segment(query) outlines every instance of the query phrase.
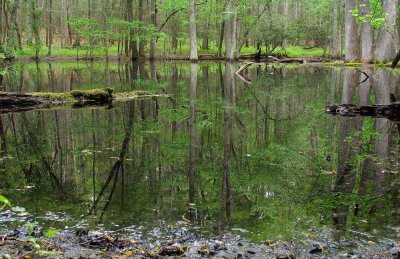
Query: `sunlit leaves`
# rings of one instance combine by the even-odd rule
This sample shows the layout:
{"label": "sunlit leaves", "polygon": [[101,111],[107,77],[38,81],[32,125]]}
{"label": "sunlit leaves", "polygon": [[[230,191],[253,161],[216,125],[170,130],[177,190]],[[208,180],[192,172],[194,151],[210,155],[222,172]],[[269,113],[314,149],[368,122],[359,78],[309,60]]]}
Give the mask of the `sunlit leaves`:
{"label": "sunlit leaves", "polygon": [[0,211],[1,210],[6,206],[11,207],[11,202],[5,197],[1,195],[0,196],[0,203],[4,204],[0,207]]}

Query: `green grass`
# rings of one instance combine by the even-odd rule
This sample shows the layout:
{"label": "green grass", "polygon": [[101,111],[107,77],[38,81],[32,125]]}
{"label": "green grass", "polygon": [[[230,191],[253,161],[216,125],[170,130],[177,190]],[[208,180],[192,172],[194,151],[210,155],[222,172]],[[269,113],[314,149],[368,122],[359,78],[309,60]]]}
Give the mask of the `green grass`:
{"label": "green grass", "polygon": [[[80,57],[84,57],[89,54],[87,47],[73,48],[62,48],[55,44],[52,48],[52,52],[50,57],[77,57],[77,55]],[[23,49],[16,52],[16,58],[28,58],[35,57],[35,49],[32,47],[24,47]],[[105,49],[106,48],[100,47],[93,48],[93,53],[94,57],[105,57],[106,54]],[[117,46],[110,46],[108,50],[110,56],[117,56]],[[46,57],[48,52],[48,47],[42,47],[39,53],[39,57],[42,58]]]}
{"label": "green grass", "polygon": [[[319,57],[323,56],[323,48],[316,48],[306,49],[302,46],[288,45],[286,48],[286,52],[289,57],[297,58],[304,57]],[[279,48],[272,53],[276,53],[282,49]]]}
{"label": "green grass", "polygon": [[[188,57],[190,52],[190,47],[188,43],[178,44],[178,48],[175,50],[172,49],[169,42],[164,43],[161,39],[157,44],[157,56],[178,57]],[[68,57],[72,58],[79,57],[85,57],[89,55],[88,49],[85,45],[79,48],[62,48],[58,45],[54,44],[52,48],[52,53],[50,57]],[[290,45],[286,47],[286,52],[289,57],[318,57],[323,55],[323,49],[321,48],[303,49],[305,47]],[[35,57],[35,51],[34,47],[25,47],[21,50],[16,52],[16,58],[30,58]],[[218,50],[216,41],[209,41],[209,49],[206,50],[201,48],[201,43],[199,40],[199,48],[198,50],[199,54],[217,54]],[[95,58],[103,58],[107,55],[104,47],[94,47],[93,54]],[[257,49],[253,46],[248,47],[243,47],[241,50],[241,54],[257,53]],[[109,56],[114,57],[118,56],[117,50],[117,46],[111,45],[108,50]],[[39,58],[47,58],[48,48],[43,46],[39,53]],[[145,53],[149,54],[148,43],[146,46]],[[277,48],[273,53],[277,53],[281,51],[281,48]],[[223,44],[222,52],[224,53],[225,49]],[[265,55],[265,48],[261,53]]]}

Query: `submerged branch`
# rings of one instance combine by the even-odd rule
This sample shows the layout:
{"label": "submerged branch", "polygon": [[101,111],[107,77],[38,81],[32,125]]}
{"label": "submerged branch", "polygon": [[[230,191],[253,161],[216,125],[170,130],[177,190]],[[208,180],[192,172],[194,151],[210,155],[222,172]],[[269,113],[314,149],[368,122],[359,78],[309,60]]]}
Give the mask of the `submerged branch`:
{"label": "submerged branch", "polygon": [[400,102],[396,102],[386,105],[372,105],[358,106],[351,104],[337,104],[331,105],[326,107],[326,113],[334,115],[353,117],[354,116],[367,116],[379,118],[386,118],[395,121],[400,121]]}

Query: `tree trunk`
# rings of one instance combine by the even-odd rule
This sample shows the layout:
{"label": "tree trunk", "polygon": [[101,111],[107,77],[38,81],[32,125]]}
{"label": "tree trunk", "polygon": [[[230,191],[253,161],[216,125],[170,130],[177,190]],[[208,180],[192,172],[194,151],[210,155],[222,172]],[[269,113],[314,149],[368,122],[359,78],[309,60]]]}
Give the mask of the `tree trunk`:
{"label": "tree trunk", "polygon": [[190,40],[190,60],[194,61],[198,60],[197,43],[197,34],[196,21],[195,0],[189,0],[190,4],[190,15],[189,20]]}
{"label": "tree trunk", "polygon": [[7,44],[6,44],[8,52],[12,52],[17,49],[18,43],[17,36],[18,38],[17,25],[17,11],[19,7],[19,0],[15,0],[13,4],[10,3],[11,10],[10,15],[10,19],[8,31]]}
{"label": "tree trunk", "polygon": [[[366,22],[361,23],[360,34],[361,61],[364,62],[368,63],[372,62],[373,58],[373,29],[369,21]],[[359,0],[360,12],[360,14],[364,17],[369,14],[370,14],[370,5],[369,0]]]}
{"label": "tree trunk", "polygon": [[398,36],[398,31],[396,28],[397,14],[398,4],[399,0],[383,0],[382,12],[389,15],[385,18],[385,23],[379,30],[377,39],[376,43],[375,56],[375,61],[382,62],[389,62],[393,57],[397,50],[399,41]]}
{"label": "tree trunk", "polygon": [[[289,0],[285,0],[284,2],[283,11],[283,15],[286,17],[288,17],[289,13]],[[285,48],[287,44],[287,39],[285,38],[282,43],[282,47]],[[285,22],[285,28],[283,28],[286,32],[287,28],[287,24]]]}
{"label": "tree trunk", "polygon": [[[139,29],[139,33],[142,38],[140,39],[139,44],[139,57],[144,57],[145,55],[145,41],[142,39],[144,35],[142,34],[144,33],[142,29]],[[143,0],[139,0],[138,12],[139,20],[142,23],[144,23],[144,17],[143,8],[144,10]]]}
{"label": "tree trunk", "polygon": [[235,80],[233,64],[228,62],[225,69],[225,78],[223,86],[224,92],[223,91],[224,99],[226,104],[224,118],[225,123],[224,126],[224,153],[222,175],[221,199],[220,220],[220,224],[223,224],[225,220],[224,221],[225,216],[227,225],[231,225],[233,223],[232,212],[232,206],[233,204],[232,195],[231,176],[230,178],[231,170],[232,140],[233,115],[231,106],[235,106],[234,94],[235,88]]}
{"label": "tree trunk", "polygon": [[225,48],[226,54],[225,56],[227,60],[234,60],[235,58],[235,49],[237,24],[236,20],[237,4],[237,0],[227,0],[226,5],[225,26]]}
{"label": "tree trunk", "polygon": [[220,57],[222,57],[222,49],[224,37],[225,29],[225,20],[224,20],[221,25],[219,38],[218,45],[218,52],[217,56]]}
{"label": "tree trunk", "polygon": [[31,3],[32,18],[32,22],[31,26],[32,28],[32,32],[34,36],[35,42],[35,59],[38,60],[39,58],[40,43],[39,28],[39,23],[37,15],[36,4],[36,0],[31,0],[30,5]]}
{"label": "tree trunk", "polygon": [[[157,28],[157,7],[156,0],[151,0],[150,5],[151,19],[151,23],[155,26],[153,27]],[[153,37],[150,42],[150,59],[154,59],[155,58],[156,50],[156,39],[157,38]]]}
{"label": "tree trunk", "polygon": [[352,10],[353,10],[357,9],[356,0],[346,0],[345,21],[345,41],[346,53],[345,60],[348,62],[357,61],[361,60],[360,59],[359,40],[358,33],[358,29],[355,18],[352,14]]}
{"label": "tree trunk", "polygon": [[61,0],[61,48],[63,48],[67,46],[68,32],[68,25],[67,2],[66,0]]}
{"label": "tree trunk", "polygon": [[189,147],[189,176],[188,174],[189,182],[189,203],[195,203],[195,193],[196,171],[196,147],[197,143],[196,138],[196,97],[197,81],[198,63],[190,63],[190,94],[189,92],[190,99],[190,108],[189,131],[190,138]]}
{"label": "tree trunk", "polygon": [[3,45],[4,34],[3,27],[3,0],[0,0],[0,45]]}
{"label": "tree trunk", "polygon": [[[93,60],[93,40],[91,36],[89,36],[89,46],[90,56],[90,60]],[[90,22],[92,10],[91,1],[88,1],[88,18]]]}
{"label": "tree trunk", "polygon": [[[135,60],[138,58],[138,51],[136,41],[134,38],[134,30],[132,27],[129,32],[129,44],[125,44],[128,49],[128,54],[130,51],[131,55],[131,57],[134,61]],[[133,6],[132,1],[134,0],[127,0],[126,4],[127,8],[127,18],[129,22],[133,22]]]}
{"label": "tree trunk", "polygon": [[342,56],[342,27],[341,18],[342,20],[341,14],[342,4],[342,0],[333,0],[333,27],[332,48],[332,58],[340,59]]}
{"label": "tree trunk", "polygon": [[47,26],[48,26],[48,51],[47,56],[51,56],[53,36],[52,33],[52,4],[53,0],[49,0],[49,22]]}

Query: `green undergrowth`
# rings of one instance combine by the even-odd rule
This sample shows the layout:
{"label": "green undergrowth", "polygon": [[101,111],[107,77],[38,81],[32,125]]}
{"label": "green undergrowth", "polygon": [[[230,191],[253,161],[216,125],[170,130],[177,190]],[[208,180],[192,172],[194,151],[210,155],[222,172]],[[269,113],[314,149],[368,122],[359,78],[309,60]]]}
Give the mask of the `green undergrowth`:
{"label": "green undergrowth", "polygon": [[[314,48],[306,48],[303,46],[292,45],[288,45],[285,49],[288,56],[289,57],[297,58],[304,57],[319,57],[323,56],[324,53],[323,48],[316,47]],[[277,54],[283,51],[282,50],[281,48],[277,48],[277,49],[273,51],[273,54]]]}
{"label": "green undergrowth", "polygon": [[[44,46],[40,48],[39,54],[39,58],[77,58],[75,57],[84,58],[89,56],[89,50],[87,46],[82,46],[78,48],[62,48],[58,45],[53,45],[51,55],[48,57],[48,48]],[[190,52],[190,45],[187,43],[178,45],[177,49],[173,49],[166,43],[161,41],[157,43],[157,56],[160,57],[177,57],[176,58],[189,56]],[[304,46],[288,45],[285,49],[288,56],[291,57],[318,57],[323,55],[323,48],[305,48]],[[218,50],[217,42],[210,40],[208,49],[203,49],[199,40],[198,49],[199,55],[205,54],[217,56]],[[29,46],[21,48],[23,50],[18,50],[15,54],[16,58],[31,58],[35,56],[35,48]],[[106,58],[106,48],[98,46],[93,48],[93,58]],[[245,46],[241,48],[240,54],[247,54],[256,53],[257,51],[256,47],[252,46],[246,47]],[[118,47],[112,44],[108,49],[108,57],[118,57]],[[280,48],[278,48],[272,53],[276,54],[284,51]],[[266,54],[265,48],[262,48],[262,55]],[[146,46],[145,53],[149,53],[148,46]],[[223,45],[222,51],[224,54],[225,50]]]}

